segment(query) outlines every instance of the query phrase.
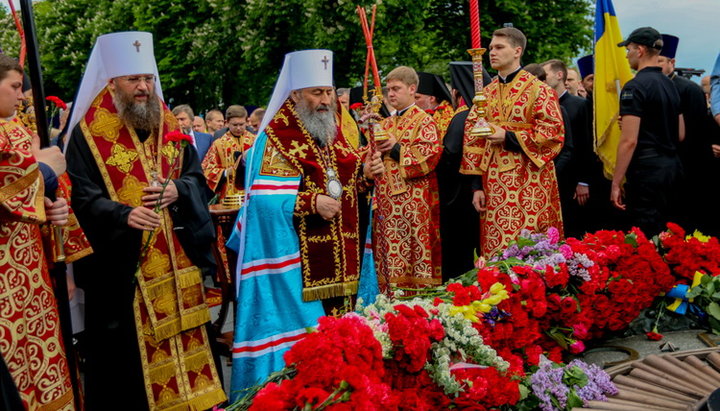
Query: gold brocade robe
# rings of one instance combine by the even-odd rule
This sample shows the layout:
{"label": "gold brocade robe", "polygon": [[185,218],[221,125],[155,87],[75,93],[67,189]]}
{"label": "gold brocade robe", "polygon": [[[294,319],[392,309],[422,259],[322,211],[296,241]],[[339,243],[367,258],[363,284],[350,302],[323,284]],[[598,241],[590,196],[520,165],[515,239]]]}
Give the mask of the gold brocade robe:
{"label": "gold brocade robe", "polygon": [[340,103],[340,108],[341,112],[339,116],[339,123],[341,126],[342,133],[353,148],[358,149],[360,144],[360,134],[358,126],[355,120],[348,110]]}
{"label": "gold brocade robe", "polygon": [[[160,226],[151,232],[144,231],[139,246],[142,251],[137,265],[128,281],[133,281],[134,297],[131,303],[147,402],[149,409],[175,411],[194,409],[207,409],[226,400],[213,359],[205,326],[210,319],[210,313],[205,301],[201,271],[188,257],[175,231],[175,224],[168,207],[157,211],[161,218]],[[183,154],[188,148],[165,139],[179,129],[176,118],[161,101],[161,120],[159,127],[142,142],[135,131],[119,118],[110,89],[106,88],[98,94],[78,125],[108,194],[108,201],[135,208],[143,204],[144,188],[155,183],[155,178],[164,177],[178,181],[182,180]],[[182,201],[187,199],[180,198],[175,203],[179,208]],[[87,201],[84,206],[91,208],[93,202]]]}
{"label": "gold brocade robe", "polygon": [[386,173],[376,180],[376,210],[373,216],[373,236],[374,252],[379,282],[382,289],[391,285],[417,287],[441,284],[441,255],[439,229],[439,196],[435,168],[440,158],[442,150],[435,123],[430,115],[413,104],[402,116],[391,116],[382,121],[383,128],[394,135],[401,147],[399,162],[386,155],[385,160]]}
{"label": "gold brocade robe", "polygon": [[515,133],[521,151],[507,150],[503,144],[492,144],[485,138],[471,136],[470,131],[478,119],[477,107],[473,106],[465,123],[465,134],[461,172],[468,174],[481,174],[485,193],[487,211],[481,216],[481,244],[483,257],[491,257],[516,238],[524,228],[534,232],[544,232],[552,226],[562,231],[562,223],[558,189],[553,160],[561,150],[564,139],[564,128],[558,98],[552,89],[526,71],[520,70],[508,84],[503,84],[496,78],[484,90],[488,100],[487,117],[488,122]]}
{"label": "gold brocade robe", "polygon": [[444,138],[448,127],[451,121],[455,114],[455,110],[453,109],[452,104],[445,100],[435,108],[432,116],[435,121],[437,125],[438,135],[441,142]]}
{"label": "gold brocade robe", "polygon": [[52,288],[45,254],[43,250],[39,224],[45,220],[43,177],[31,152],[31,138],[27,131],[18,124],[0,121],[0,177],[3,183],[0,187],[0,311],[0,352],[6,363],[26,408],[30,410],[74,410],[73,392],[61,334],[57,305]]}
{"label": "gold brocade robe", "polygon": [[[246,131],[241,137],[235,137],[228,131],[225,135],[214,141],[207,154],[202,162],[202,168],[207,180],[208,186],[218,195],[221,201],[228,193],[235,194],[239,193],[243,189],[235,184],[237,179],[241,177],[236,174],[235,166],[237,162],[235,157],[235,153],[240,153],[240,157],[251,147],[256,136],[251,133]],[[221,185],[224,175],[226,178],[225,183]]]}

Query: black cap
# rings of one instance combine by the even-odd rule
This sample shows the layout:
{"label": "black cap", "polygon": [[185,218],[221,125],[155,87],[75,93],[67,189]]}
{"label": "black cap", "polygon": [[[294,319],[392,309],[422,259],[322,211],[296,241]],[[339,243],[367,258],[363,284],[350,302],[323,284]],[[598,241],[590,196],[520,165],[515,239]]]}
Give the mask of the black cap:
{"label": "black cap", "polygon": [[580,74],[580,78],[583,79],[589,75],[594,74],[594,55],[588,55],[582,57],[577,61],[578,69]]}
{"label": "black cap", "polygon": [[451,95],[444,82],[440,76],[434,74],[423,72],[418,72],[419,82],[417,89],[417,93],[428,95],[435,96],[438,102],[446,101],[450,102],[452,100]]}
{"label": "black cap", "polygon": [[679,38],[677,36],[665,34],[662,34],[663,43],[663,47],[660,55],[667,58],[671,59],[675,58],[679,42]]}
{"label": "black cap", "polygon": [[361,86],[357,86],[359,87],[354,87],[350,89],[349,96],[349,105],[354,105],[352,104],[359,103],[364,104],[363,97],[363,87]]}
{"label": "black cap", "polygon": [[618,47],[624,47],[631,43],[642,45],[660,50],[663,48],[663,41],[659,32],[651,27],[642,27],[635,30],[622,42],[618,43]]}

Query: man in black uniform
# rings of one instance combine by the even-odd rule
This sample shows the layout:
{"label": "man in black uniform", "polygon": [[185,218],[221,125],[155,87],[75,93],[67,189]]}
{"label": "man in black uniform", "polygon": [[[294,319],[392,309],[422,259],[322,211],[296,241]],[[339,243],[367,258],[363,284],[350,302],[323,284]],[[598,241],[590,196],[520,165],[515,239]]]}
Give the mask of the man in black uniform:
{"label": "man in black uniform", "polygon": [[678,204],[679,220],[675,221],[688,231],[698,229],[703,232],[707,232],[711,228],[708,224],[712,215],[716,214],[716,206],[711,200],[705,179],[711,172],[711,166],[713,158],[710,136],[707,129],[707,108],[705,95],[701,87],[697,84],[675,73],[675,59],[679,38],[672,35],[662,34],[663,46],[658,61],[663,73],[671,79],[679,94],[685,126],[685,138],[679,146],[678,152],[683,166],[684,175],[680,187],[681,191],[679,197],[683,203]]}
{"label": "man in black uniform", "polygon": [[[620,114],[622,118],[622,133],[619,145],[611,189],[611,200],[616,207],[627,211],[631,224],[641,229],[648,236],[656,235],[664,229],[666,223],[672,219],[671,203],[682,168],[677,152],[678,143],[684,138],[684,125],[678,92],[670,79],[662,73],[657,60],[663,44],[660,34],[650,26],[634,30],[627,39],[617,45],[627,48],[627,58],[631,67],[637,71],[636,77],[625,84],[620,96]],[[626,177],[624,204],[621,195],[621,184]]]}

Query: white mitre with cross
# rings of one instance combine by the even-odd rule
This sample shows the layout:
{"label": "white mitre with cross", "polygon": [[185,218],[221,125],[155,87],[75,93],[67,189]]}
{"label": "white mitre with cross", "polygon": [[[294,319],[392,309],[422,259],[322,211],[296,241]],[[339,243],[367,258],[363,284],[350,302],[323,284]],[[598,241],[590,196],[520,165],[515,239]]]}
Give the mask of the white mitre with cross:
{"label": "white mitre with cross", "polygon": [[72,107],[72,113],[68,126],[68,134],[72,132],[73,128],[80,122],[96,97],[107,85],[112,78],[132,75],[151,74],[155,76],[155,90],[158,96],[163,99],[157,66],[154,54],[153,37],[150,32],[119,32],[102,35],[98,37],[90,55],[80,87]]}
{"label": "white mitre with cross", "polygon": [[283,66],[279,76],[271,99],[259,129],[263,131],[287,99],[291,91],[311,87],[333,87],[333,51],[321,49],[312,49],[293,52],[286,54]]}

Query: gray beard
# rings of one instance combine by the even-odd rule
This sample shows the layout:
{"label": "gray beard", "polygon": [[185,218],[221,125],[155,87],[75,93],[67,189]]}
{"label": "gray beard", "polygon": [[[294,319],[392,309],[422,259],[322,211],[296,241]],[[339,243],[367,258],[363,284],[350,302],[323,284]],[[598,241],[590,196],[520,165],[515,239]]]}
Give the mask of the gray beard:
{"label": "gray beard", "polygon": [[113,97],[113,102],[118,111],[119,117],[128,125],[136,129],[151,130],[158,128],[160,124],[161,112],[159,98],[155,95],[151,95],[146,103],[138,103],[132,100],[132,96],[127,100],[117,92]]}
{"label": "gray beard", "polygon": [[308,133],[323,147],[332,144],[337,134],[337,129],[334,110],[329,109],[324,112],[313,111],[309,108],[304,99],[297,103],[296,108],[298,116]]}

